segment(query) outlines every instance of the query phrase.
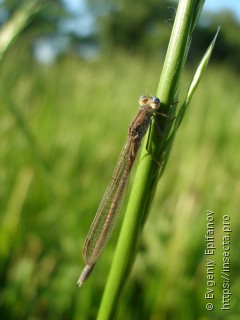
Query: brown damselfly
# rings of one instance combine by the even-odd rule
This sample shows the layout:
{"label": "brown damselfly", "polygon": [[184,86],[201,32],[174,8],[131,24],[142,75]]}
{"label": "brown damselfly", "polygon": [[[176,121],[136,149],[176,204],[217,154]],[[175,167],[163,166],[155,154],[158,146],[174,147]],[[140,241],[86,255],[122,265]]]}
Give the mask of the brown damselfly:
{"label": "brown damselfly", "polygon": [[135,160],[143,138],[146,133],[148,128],[155,113],[159,114],[158,110],[160,107],[160,101],[157,97],[145,96],[140,96],[139,101],[140,109],[130,125],[128,129],[128,138],[123,148],[110,182],[106,190],[86,238],[83,250],[83,259],[85,263],[85,267],[82,272],[77,283],[80,286],[86,281],[92,270],[97,260],[101,254],[108,241],[117,222],[125,195],[126,188],[132,166]]}

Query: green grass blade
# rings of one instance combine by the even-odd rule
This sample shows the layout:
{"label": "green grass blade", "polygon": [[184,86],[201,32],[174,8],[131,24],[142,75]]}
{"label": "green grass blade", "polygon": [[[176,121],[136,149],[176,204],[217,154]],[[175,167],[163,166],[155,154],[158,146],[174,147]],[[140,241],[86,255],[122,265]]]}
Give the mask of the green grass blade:
{"label": "green grass blade", "polygon": [[189,88],[186,99],[180,109],[178,114],[176,124],[175,122],[176,131],[180,125],[184,116],[186,110],[198,85],[199,85],[201,79],[206,68],[211,55],[220,29],[220,27],[219,27],[214,38],[205,53],[195,73],[192,81]]}
{"label": "green grass blade", "polygon": [[31,1],[26,4],[14,14],[8,22],[1,28],[0,35],[0,60],[1,60],[6,51],[23,29],[25,28],[33,14],[40,10],[40,5],[39,3],[35,1]]}

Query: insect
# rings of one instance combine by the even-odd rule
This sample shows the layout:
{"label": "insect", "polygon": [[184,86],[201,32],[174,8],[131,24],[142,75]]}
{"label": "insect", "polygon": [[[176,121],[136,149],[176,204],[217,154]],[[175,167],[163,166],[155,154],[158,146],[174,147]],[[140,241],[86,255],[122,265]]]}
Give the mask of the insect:
{"label": "insect", "polygon": [[157,97],[145,96],[140,96],[139,101],[140,109],[131,123],[128,129],[128,135],[127,140],[122,150],[118,161],[111,179],[100,204],[85,241],[83,252],[83,259],[85,263],[85,266],[78,280],[77,284],[80,286],[86,281],[94,267],[96,262],[106,245],[110,237],[118,219],[124,199],[127,184],[132,167],[135,160],[143,138],[147,131],[153,117],[160,107],[160,101]]}

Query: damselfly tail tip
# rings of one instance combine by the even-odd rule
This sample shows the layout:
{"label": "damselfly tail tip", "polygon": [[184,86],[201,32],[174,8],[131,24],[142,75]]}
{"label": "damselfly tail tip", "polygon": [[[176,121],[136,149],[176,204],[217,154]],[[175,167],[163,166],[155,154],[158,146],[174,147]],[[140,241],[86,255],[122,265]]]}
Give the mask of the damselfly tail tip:
{"label": "damselfly tail tip", "polygon": [[80,276],[77,282],[78,287],[81,287],[83,283],[82,279],[81,281],[81,276]]}
{"label": "damselfly tail tip", "polygon": [[94,265],[93,263],[93,265],[89,265],[87,264],[84,268],[77,282],[77,284],[80,288],[85,281],[86,281],[93,269]]}

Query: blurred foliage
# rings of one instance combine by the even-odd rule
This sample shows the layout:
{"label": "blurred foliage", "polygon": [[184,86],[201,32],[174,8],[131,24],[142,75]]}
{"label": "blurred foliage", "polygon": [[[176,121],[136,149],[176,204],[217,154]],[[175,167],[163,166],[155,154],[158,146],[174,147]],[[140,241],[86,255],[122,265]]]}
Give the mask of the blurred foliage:
{"label": "blurred foliage", "polygon": [[120,48],[132,52],[147,52],[148,54],[153,50],[160,49],[161,47],[166,50],[167,45],[176,8],[170,8],[170,1],[162,1],[152,0],[147,2],[144,0],[136,1],[132,0],[130,1],[123,1],[118,4],[118,8],[113,9],[106,15],[99,18],[100,24],[100,36],[107,48],[116,49]]}
{"label": "blurred foliage", "polygon": [[[46,66],[38,64],[33,58],[29,49],[35,29],[26,26],[25,30],[6,51],[1,62],[0,89],[0,221],[0,318],[9,320],[30,319],[75,319],[86,320],[95,319],[114,251],[117,229],[88,282],[79,290],[76,283],[83,264],[81,258],[81,249],[86,234],[127,134],[127,128],[137,109],[137,97],[143,94],[154,94],[161,69],[158,55],[148,57],[119,50],[112,53],[110,61],[108,56],[101,56],[93,61],[85,61],[73,54],[63,56],[53,64]],[[213,210],[215,214],[215,240],[218,248],[214,257],[216,265],[215,309],[210,313],[213,318],[235,320],[239,319],[239,237],[240,229],[238,220],[240,160],[239,143],[240,136],[239,115],[240,98],[239,93],[240,80],[238,75],[221,63],[215,65],[211,63],[197,91],[175,143],[173,153],[156,196],[140,245],[138,257],[119,303],[119,319],[131,320],[140,319],[206,319],[210,316],[205,307],[206,280],[205,257],[206,209]],[[222,296],[220,271],[222,267],[222,218],[224,214],[229,214],[232,228],[231,241],[231,309],[227,314],[220,310]],[[181,83],[184,93],[192,73],[187,69]]]}
{"label": "blurred foliage", "polygon": [[[90,46],[94,44],[98,46],[101,54],[122,50],[127,52],[150,55],[157,52],[163,56],[166,49],[174,18],[177,3],[175,1],[141,0],[137,2],[133,0],[126,1],[122,0],[116,1],[103,1],[88,0],[85,7],[80,6],[77,12],[67,6],[65,2],[54,0],[56,1],[37,1],[41,8],[35,14],[25,31],[25,35],[21,41],[27,37],[30,44],[38,37],[52,39],[59,36],[63,36],[69,39],[68,45],[65,49],[65,54],[72,52],[78,52],[80,46]],[[223,11],[215,14],[206,13],[200,17],[200,22],[195,31],[194,38],[199,40],[192,42],[189,60],[188,61],[189,65],[199,60],[206,48],[209,44],[218,26],[221,25],[221,30],[218,40],[218,50],[215,51],[213,58],[216,62],[223,62],[229,64],[236,72],[240,67],[240,42],[239,38],[240,26],[233,13],[229,11]],[[1,3],[1,11],[2,23],[9,19],[20,6],[19,2],[15,0],[7,1]],[[77,21],[84,20],[84,13],[93,19],[94,23],[91,29],[87,30],[88,26],[82,26],[79,30]],[[71,28],[64,28],[62,22],[75,26]]]}

